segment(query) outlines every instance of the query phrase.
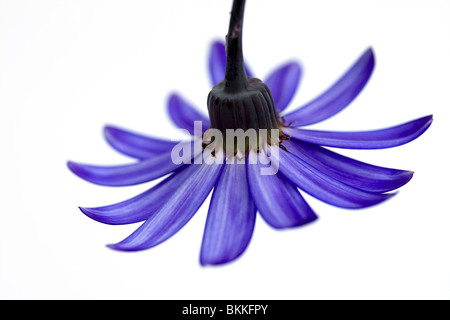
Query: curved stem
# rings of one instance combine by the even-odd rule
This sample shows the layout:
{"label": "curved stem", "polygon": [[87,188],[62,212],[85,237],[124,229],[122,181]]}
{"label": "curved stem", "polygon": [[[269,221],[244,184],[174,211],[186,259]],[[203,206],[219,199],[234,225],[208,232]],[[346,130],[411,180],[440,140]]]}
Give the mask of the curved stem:
{"label": "curved stem", "polygon": [[245,4],[245,0],[234,0],[230,20],[229,29],[227,37],[227,57],[225,77],[225,88],[226,88],[232,91],[238,91],[241,89],[246,88],[248,83],[244,65],[244,62],[242,50],[242,37],[243,23]]}

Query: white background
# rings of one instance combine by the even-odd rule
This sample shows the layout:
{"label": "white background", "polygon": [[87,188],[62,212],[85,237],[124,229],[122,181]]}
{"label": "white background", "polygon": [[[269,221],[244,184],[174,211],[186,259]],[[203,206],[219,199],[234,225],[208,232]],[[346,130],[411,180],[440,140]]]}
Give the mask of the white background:
{"label": "white background", "polygon": [[368,209],[353,211],[339,209],[306,197],[321,219],[306,227],[284,231],[273,230],[258,217],[252,242],[243,256],[233,263],[219,267],[200,267],[198,257],[209,200],[186,226],[170,240],[150,250],[132,253],[115,252],[104,245],[117,242],[136,229],[138,225],[118,226],[103,225],[87,218],[78,210],[77,206],[100,206],[125,200],[157,183],[118,188],[95,186],[76,177],[66,167],[67,159],[98,164],[118,164],[132,161],[111,149],[102,138],[102,126],[107,123],[170,139],[178,134],[168,119],[165,107],[168,94],[175,90],[203,110],[210,89],[206,61],[210,42],[226,35],[231,1],[217,0],[191,1],[93,1],[12,1],[0,0],[0,140],[1,144],[0,189],[0,299],[450,299],[450,229],[448,153],[449,143],[450,1],[328,1],[248,0],[244,32],[244,53],[254,73],[262,79],[280,63],[293,59],[300,60],[305,70],[301,86],[290,108],[295,108],[326,89],[370,45],[376,54],[376,67],[371,79],[361,95],[342,113],[313,127],[331,130],[355,130],[376,129],[401,123],[433,113],[435,121],[425,134],[410,144],[388,150],[342,151],[347,155],[376,164],[416,171],[413,180],[388,202]]}

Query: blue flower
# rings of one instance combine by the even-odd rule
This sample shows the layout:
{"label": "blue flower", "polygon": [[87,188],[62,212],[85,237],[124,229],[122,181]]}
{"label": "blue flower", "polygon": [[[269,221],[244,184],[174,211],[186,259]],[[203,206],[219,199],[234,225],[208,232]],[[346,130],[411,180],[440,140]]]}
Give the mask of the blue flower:
{"label": "blue flower", "polygon": [[[102,166],[81,164],[69,161],[68,166],[76,175],[95,184],[111,186],[125,186],[143,183],[168,175],[166,179],[147,191],[133,198],[116,204],[94,208],[80,208],[88,217],[103,223],[115,225],[143,222],[133,233],[122,241],[108,246],[114,250],[133,251],[148,249],[165,241],[182,228],[193,216],[213,189],[203,239],[200,257],[201,265],[221,264],[234,260],[244,252],[251,238],[257,211],[270,226],[279,229],[297,227],[314,221],[317,216],[304,199],[299,189],[322,201],[337,207],[351,209],[364,208],[383,202],[394,195],[393,191],[410,181],[414,172],[377,166],[348,158],[326,148],[331,147],[353,149],[377,149],[394,147],[410,142],[425,132],[432,122],[431,115],[386,129],[358,132],[342,132],[309,130],[302,127],[323,121],[344,109],[362,90],[371,76],[375,61],[372,49],[368,49],[360,57],[337,81],[319,96],[292,112],[284,113],[299,85],[302,71],[299,64],[295,62],[286,63],[271,73],[264,82],[270,89],[277,112],[279,127],[285,136],[279,146],[275,145],[269,147],[279,155],[279,172],[272,175],[261,175],[261,170],[264,166],[261,162],[241,164],[194,164],[174,163],[171,159],[171,153],[177,142],[150,137],[112,126],[105,126],[105,136],[110,145],[118,151],[140,161],[118,166]],[[174,123],[194,135],[194,121],[201,121],[203,133],[210,127],[210,120],[175,93],[168,99],[168,111]],[[227,57],[224,43],[216,42],[212,45],[209,57],[209,69],[212,86],[222,82],[226,73]],[[195,150],[193,140],[184,142],[184,146]],[[255,152],[251,150],[246,153],[248,158],[255,157]],[[246,67],[246,74],[251,78],[252,72]],[[192,158],[200,156],[194,152]]]}

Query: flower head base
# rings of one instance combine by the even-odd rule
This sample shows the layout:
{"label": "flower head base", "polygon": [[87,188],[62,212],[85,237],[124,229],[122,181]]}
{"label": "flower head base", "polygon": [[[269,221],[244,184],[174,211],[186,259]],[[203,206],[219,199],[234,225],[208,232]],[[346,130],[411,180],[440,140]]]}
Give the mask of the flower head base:
{"label": "flower head base", "polygon": [[[230,24],[226,42],[227,50],[226,70],[224,80],[215,85],[209,94],[207,102],[211,128],[215,128],[224,133],[228,130],[234,130],[241,129],[246,132],[248,129],[254,130],[258,133],[260,129],[265,129],[267,133],[265,140],[270,143],[278,143],[278,136],[272,138],[271,129],[278,129],[278,119],[270,89],[261,80],[247,76],[246,74],[242,50],[242,37],[245,0],[234,1],[231,13]],[[233,152],[239,152],[248,153],[248,143],[245,150],[237,150],[237,147],[233,148]],[[227,150],[225,138],[224,145]],[[258,142],[258,146],[264,143]]]}
{"label": "flower head base", "polygon": [[[297,63],[288,63],[275,70],[263,83],[255,79],[243,63],[241,38],[244,1],[235,0],[227,41],[227,56],[224,43],[213,43],[209,61],[211,80],[214,87],[208,98],[209,119],[196,110],[177,95],[173,94],[168,101],[169,112],[175,124],[203,140],[196,139],[179,143],[146,136],[111,126],[105,128],[106,139],[117,151],[139,160],[134,163],[116,166],[98,166],[69,162],[68,166],[78,176],[96,184],[112,186],[124,186],[142,183],[168,175],[162,182],[131,199],[107,206],[92,208],[80,208],[82,212],[94,220],[108,224],[125,224],[143,222],[129,237],[108,247],[123,251],[135,251],[151,248],[170,238],[189,221],[213,189],[200,255],[201,265],[220,264],[232,261],[241,255],[247,247],[252,235],[257,211],[271,227],[279,229],[303,226],[317,219],[316,214],[304,199],[301,192],[305,192],[322,201],[336,207],[354,209],[369,207],[391,198],[396,190],[410,181],[413,175],[411,171],[376,166],[343,156],[324,147],[359,149],[377,149],[394,147],[413,141],[428,129],[432,121],[432,116],[427,116],[385,129],[355,132],[340,132],[303,129],[299,127],[323,121],[344,109],[362,90],[372,74],[375,60],[372,49],[367,49],[348,71],[322,94],[308,103],[289,113],[284,113],[298,86],[302,68]],[[220,163],[220,156],[212,152],[203,156],[211,144],[210,129],[226,135],[227,130],[256,131],[260,133],[267,129],[280,131],[269,139],[257,138],[257,148],[224,144],[234,160],[240,155],[240,161]],[[173,152],[178,149],[195,150],[184,155],[183,161],[171,161]],[[278,163],[277,171],[268,167],[274,162]]]}
{"label": "flower head base", "polygon": [[211,123],[211,127],[224,132],[228,129],[236,130],[241,129],[245,131],[249,129],[259,130],[264,129],[268,130],[273,129],[278,129],[278,120],[270,90],[261,80],[254,78],[248,78],[246,86],[239,91],[230,93],[225,86],[225,81],[219,82],[211,91],[208,96],[208,110]]}

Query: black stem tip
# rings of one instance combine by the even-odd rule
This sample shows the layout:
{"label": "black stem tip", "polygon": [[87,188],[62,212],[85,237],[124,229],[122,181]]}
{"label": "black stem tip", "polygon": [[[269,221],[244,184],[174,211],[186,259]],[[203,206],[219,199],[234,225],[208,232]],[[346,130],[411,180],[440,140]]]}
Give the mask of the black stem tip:
{"label": "black stem tip", "polygon": [[234,0],[232,8],[226,46],[227,48],[227,59],[225,77],[225,88],[234,91],[240,91],[238,90],[244,88],[248,85],[247,76],[245,71],[242,47],[242,35],[244,14],[245,4],[245,0]]}

